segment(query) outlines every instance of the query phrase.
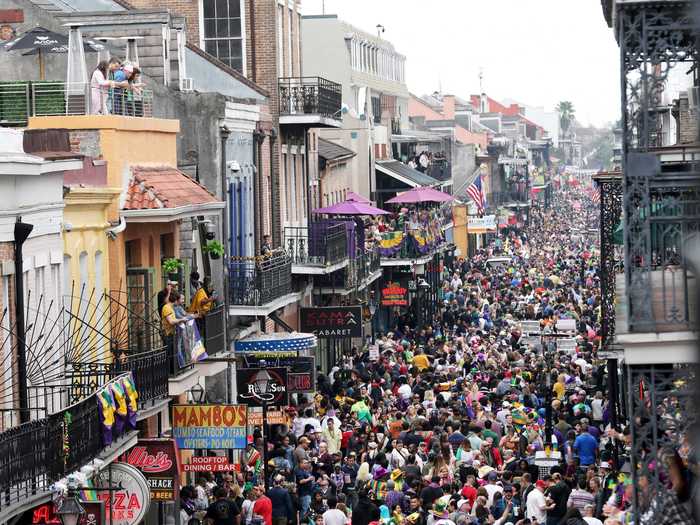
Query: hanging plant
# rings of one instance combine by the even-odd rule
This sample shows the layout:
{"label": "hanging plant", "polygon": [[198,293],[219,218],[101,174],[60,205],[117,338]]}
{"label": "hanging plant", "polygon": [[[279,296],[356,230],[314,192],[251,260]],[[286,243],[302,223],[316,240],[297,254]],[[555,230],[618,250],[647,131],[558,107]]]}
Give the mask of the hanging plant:
{"label": "hanging plant", "polygon": [[168,258],[163,261],[162,266],[163,272],[167,274],[170,281],[177,281],[179,276],[179,270],[185,266],[179,259],[175,258]]}
{"label": "hanging plant", "polygon": [[211,259],[219,259],[224,253],[224,247],[220,241],[216,240],[212,240],[205,245],[203,249],[208,254]]}

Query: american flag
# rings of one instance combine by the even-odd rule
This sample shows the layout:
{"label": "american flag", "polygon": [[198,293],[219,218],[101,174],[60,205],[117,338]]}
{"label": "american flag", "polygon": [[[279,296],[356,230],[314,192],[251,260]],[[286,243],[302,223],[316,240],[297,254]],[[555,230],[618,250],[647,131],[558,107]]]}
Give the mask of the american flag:
{"label": "american flag", "polygon": [[600,189],[598,185],[594,185],[590,193],[590,196],[593,203],[598,204],[600,203]]}
{"label": "american flag", "polygon": [[481,175],[479,174],[474,181],[468,188],[466,192],[469,197],[473,200],[477,207],[479,211],[483,211],[486,206],[485,196],[482,188]]}

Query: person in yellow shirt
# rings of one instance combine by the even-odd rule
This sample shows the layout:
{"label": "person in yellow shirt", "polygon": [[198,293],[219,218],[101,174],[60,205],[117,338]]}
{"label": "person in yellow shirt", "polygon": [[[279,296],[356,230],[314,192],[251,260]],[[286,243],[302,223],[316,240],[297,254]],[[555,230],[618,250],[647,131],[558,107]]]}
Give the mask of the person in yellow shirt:
{"label": "person in yellow shirt", "polygon": [[560,374],[557,379],[557,381],[552,388],[558,400],[563,400],[565,396],[566,391],[565,378],[565,374]]}
{"label": "person in yellow shirt", "polygon": [[215,297],[210,297],[209,291],[210,289],[210,278],[205,277],[204,281],[200,287],[197,290],[190,304],[189,311],[192,314],[197,314],[201,317],[205,316],[210,310],[216,300]]}
{"label": "person in yellow shirt", "polygon": [[430,367],[430,362],[428,356],[420,349],[418,349],[416,355],[413,356],[413,365],[421,372],[425,370]]}

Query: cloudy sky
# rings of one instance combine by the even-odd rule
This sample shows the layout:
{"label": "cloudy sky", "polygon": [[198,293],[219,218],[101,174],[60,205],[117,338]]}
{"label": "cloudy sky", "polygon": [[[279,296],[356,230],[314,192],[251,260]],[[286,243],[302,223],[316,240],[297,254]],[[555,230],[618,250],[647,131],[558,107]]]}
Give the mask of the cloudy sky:
{"label": "cloudy sky", "polygon": [[[512,99],[523,103],[552,109],[560,100],[572,100],[581,123],[600,125],[619,119],[619,54],[612,32],[605,23],[598,0],[325,0],[325,14],[334,14],[365,31],[374,32],[378,23],[386,26],[384,37],[392,42],[399,52],[407,56],[407,82],[410,91],[418,95],[439,90],[464,97],[479,90],[479,70],[483,69],[485,91],[495,99]],[[303,14],[320,14],[322,7],[322,0],[303,0]]]}

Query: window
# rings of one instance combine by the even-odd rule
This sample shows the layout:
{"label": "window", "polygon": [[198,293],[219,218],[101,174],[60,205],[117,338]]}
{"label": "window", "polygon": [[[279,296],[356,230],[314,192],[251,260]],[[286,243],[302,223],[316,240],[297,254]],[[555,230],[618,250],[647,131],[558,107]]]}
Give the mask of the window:
{"label": "window", "polygon": [[241,12],[241,0],[203,0],[203,33],[206,52],[216,57],[237,71],[244,72],[243,65],[243,33],[242,29],[243,19]]}
{"label": "window", "polygon": [[80,291],[87,290],[88,286],[88,269],[87,252],[84,251],[80,253],[79,258],[80,285]]}

